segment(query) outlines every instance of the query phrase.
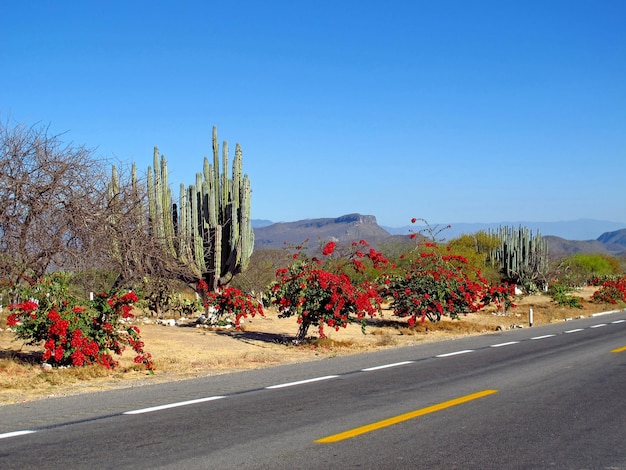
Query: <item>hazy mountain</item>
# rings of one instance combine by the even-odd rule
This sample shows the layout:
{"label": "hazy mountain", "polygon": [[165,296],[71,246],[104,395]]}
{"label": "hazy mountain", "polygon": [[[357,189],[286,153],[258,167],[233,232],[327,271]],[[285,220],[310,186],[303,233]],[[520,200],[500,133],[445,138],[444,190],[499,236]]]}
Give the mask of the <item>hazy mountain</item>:
{"label": "hazy mountain", "polygon": [[[286,244],[296,245],[309,238],[309,247],[314,249],[318,240],[344,242],[348,243],[364,239],[374,246],[382,242],[406,241],[411,230],[417,231],[424,226],[408,226],[400,228],[380,227],[373,215],[349,214],[336,218],[307,219],[293,222],[273,223],[269,221],[253,220],[256,248],[280,248]],[[622,226],[618,223],[586,219],[578,221],[545,223],[515,222],[506,222],[490,224],[457,224],[448,229],[443,225],[431,225],[433,232],[443,229],[438,237],[449,240],[465,233],[470,234],[481,230],[496,229],[500,226],[525,226],[533,230],[538,230],[548,241],[549,251],[552,256],[560,256],[576,253],[603,253],[616,256],[626,255],[626,228],[607,230],[585,240],[575,239],[586,234],[597,233],[607,227]],[[554,233],[571,234],[566,236],[553,235]]]}
{"label": "hazy mountain", "polygon": [[558,258],[567,255],[579,253],[597,253],[615,256],[621,256],[626,254],[626,245],[611,243],[604,243],[598,240],[589,240],[585,241],[577,240],[567,240],[559,237],[549,236],[545,237],[548,243],[549,256]]}
{"label": "hazy mountain", "polygon": [[350,214],[335,218],[307,219],[293,222],[277,223],[261,227],[254,228],[255,240],[255,248],[282,247],[286,244],[299,244],[309,238],[309,247],[314,247],[318,240],[327,241],[352,242],[364,239],[371,243],[388,237],[392,235],[377,224],[375,216],[356,214]]}
{"label": "hazy mountain", "polygon": [[616,244],[626,246],[626,229],[623,229],[612,232],[604,233],[597,239],[603,243]]}
{"label": "hazy mountain", "polygon": [[274,222],[269,220],[263,219],[253,219],[252,218],[251,223],[253,229],[264,227],[274,224]]}
{"label": "hazy mountain", "polygon": [[[517,222],[475,223],[451,223],[451,228],[442,230],[440,236],[448,240],[455,238],[463,234],[471,234],[482,230],[486,231],[490,229],[494,230],[501,226],[506,226],[517,227],[521,225],[527,227],[533,231],[539,230],[542,236],[553,236],[563,238],[569,240],[594,240],[606,232],[616,231],[626,228],[626,224],[622,223],[607,221],[588,219],[580,219],[573,221],[547,222],[529,222],[525,221]],[[384,227],[387,231],[393,234],[407,234],[411,230],[418,230],[424,227],[416,224],[396,228]],[[440,228],[446,227],[449,224],[432,224],[431,228],[439,227]]]}

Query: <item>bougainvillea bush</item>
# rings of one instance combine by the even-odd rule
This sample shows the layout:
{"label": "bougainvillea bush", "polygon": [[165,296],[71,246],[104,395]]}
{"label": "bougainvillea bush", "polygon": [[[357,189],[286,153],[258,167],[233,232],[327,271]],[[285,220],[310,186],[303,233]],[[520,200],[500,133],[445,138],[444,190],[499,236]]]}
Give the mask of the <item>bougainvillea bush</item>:
{"label": "bougainvillea bush", "polygon": [[390,306],[396,316],[408,318],[409,325],[415,325],[416,321],[424,322],[426,318],[432,321],[439,321],[443,315],[458,319],[460,315],[478,311],[490,302],[503,303],[508,307],[512,305],[510,301],[513,294],[513,285],[492,286],[482,277],[479,270],[471,266],[463,256],[452,253],[450,247],[443,247],[433,242],[422,242],[416,248],[418,252],[409,265],[394,273],[390,273],[385,280],[384,295],[391,300]]}
{"label": "bougainvillea bush", "polygon": [[599,289],[594,293],[591,300],[597,303],[609,303],[611,304],[626,303],[626,276],[622,276],[615,278],[605,278],[601,280],[596,280],[592,281],[592,285],[598,285]]}
{"label": "bougainvillea bush", "polygon": [[264,316],[263,305],[251,296],[243,293],[242,291],[236,288],[228,286],[222,287],[213,293],[209,291],[208,285],[205,281],[200,280],[197,285],[197,290],[201,296],[205,310],[213,312],[212,314],[215,318],[215,322],[211,322],[218,326],[226,326],[233,325],[239,329],[242,318],[253,317],[257,314]]}
{"label": "bougainvillea bush", "polygon": [[138,299],[134,292],[109,295],[104,293],[99,295],[92,301],[82,303],[66,292],[60,296],[58,286],[33,286],[25,291],[32,294],[27,301],[7,306],[10,312],[6,325],[13,330],[17,337],[24,340],[29,344],[43,344],[43,362],[56,366],[82,366],[98,364],[110,369],[117,367],[119,363],[113,359],[112,353],[121,355],[127,346],[131,347],[136,354],[134,362],[143,365],[151,373],[154,369],[151,355],[144,351],[139,329],[133,325],[128,325],[127,320],[133,317],[132,306]]}
{"label": "bougainvillea bush", "polygon": [[322,259],[308,255],[306,251],[306,243],[296,247],[289,267],[278,269],[276,273],[276,279],[264,296],[264,300],[267,304],[276,306],[281,318],[296,316],[300,326],[296,338],[297,343],[305,339],[310,326],[317,326],[320,338],[325,338],[324,324],[337,330],[352,321],[360,321],[363,328],[366,315],[373,316],[381,309],[381,298],[379,294],[379,285],[366,277],[358,278],[369,269],[380,269],[388,263],[387,259],[380,253],[369,246],[365,240],[353,243],[349,256],[333,258],[336,248],[335,242],[328,242],[322,249]]}

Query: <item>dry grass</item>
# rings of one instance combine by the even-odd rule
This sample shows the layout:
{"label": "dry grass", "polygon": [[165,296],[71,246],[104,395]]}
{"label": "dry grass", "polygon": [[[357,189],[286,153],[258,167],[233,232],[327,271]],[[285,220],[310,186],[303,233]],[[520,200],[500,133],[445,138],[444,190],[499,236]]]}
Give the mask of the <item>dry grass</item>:
{"label": "dry grass", "polygon": [[[574,294],[583,297],[583,309],[558,307],[547,295],[532,296],[517,300],[517,306],[506,313],[487,310],[456,320],[446,318],[436,324],[427,321],[410,328],[405,320],[394,317],[388,312],[369,321],[364,336],[358,323],[338,330],[326,328],[327,339],[310,339],[297,347],[292,341],[296,334],[298,326],[294,319],[279,319],[276,312],[271,309],[262,317],[246,320],[243,331],[214,331],[197,328],[187,328],[146,325],[140,327],[146,350],[155,358],[156,374],[150,375],[133,361],[132,350],[120,358],[120,367],[112,371],[99,366],[46,370],[40,368],[41,348],[34,346],[26,346],[7,331],[0,331],[0,405],[54,396],[74,394],[120,387],[169,381],[265,367],[287,362],[295,362],[458,337],[495,331],[499,327],[506,329],[514,325],[528,325],[528,312],[532,307],[535,326],[603,311],[614,310],[617,306],[593,304],[587,300],[596,289],[589,288]],[[0,317],[0,326],[4,327],[4,318]]]}

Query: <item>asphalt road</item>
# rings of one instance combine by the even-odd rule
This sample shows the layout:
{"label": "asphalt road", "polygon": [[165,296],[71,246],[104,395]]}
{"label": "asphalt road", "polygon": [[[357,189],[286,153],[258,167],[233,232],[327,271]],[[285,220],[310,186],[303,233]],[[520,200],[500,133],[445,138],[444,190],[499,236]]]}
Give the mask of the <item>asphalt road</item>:
{"label": "asphalt road", "polygon": [[546,326],[254,371],[0,407],[0,469],[40,468],[231,469],[359,468],[366,469],[626,469],[626,311],[608,315]]}

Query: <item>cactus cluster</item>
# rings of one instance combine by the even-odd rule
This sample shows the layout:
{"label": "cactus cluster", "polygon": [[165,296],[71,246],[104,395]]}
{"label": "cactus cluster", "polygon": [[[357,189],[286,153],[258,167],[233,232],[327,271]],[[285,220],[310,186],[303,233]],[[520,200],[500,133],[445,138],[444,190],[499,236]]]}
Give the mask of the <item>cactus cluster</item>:
{"label": "cactus cluster", "polygon": [[159,155],[158,147],[154,149],[153,166],[148,169],[149,216],[153,235],[163,241],[165,249],[188,268],[199,279],[203,279],[212,291],[229,282],[234,275],[246,268],[253,249],[254,239],[250,215],[250,204],[251,188],[248,175],[242,173],[242,151],[237,143],[232,166],[232,177],[228,177],[228,145],[225,141],[222,146],[222,169],[221,173],[217,129],[213,127],[212,141],[213,163],[205,156],[203,171],[196,174],[195,183],[188,186],[181,184],[178,205],[174,203],[168,181],[166,156]]}
{"label": "cactus cluster", "polygon": [[499,265],[508,281],[518,284],[524,289],[528,291],[545,285],[545,274],[548,269],[548,247],[547,240],[543,239],[539,231],[534,234],[526,227],[519,226],[518,230],[512,227],[500,227],[493,233],[500,241],[499,245],[491,250],[490,257],[492,266]]}

